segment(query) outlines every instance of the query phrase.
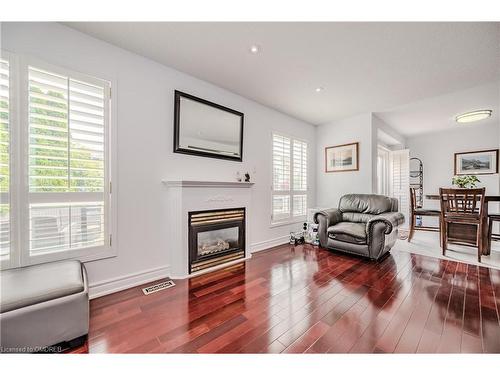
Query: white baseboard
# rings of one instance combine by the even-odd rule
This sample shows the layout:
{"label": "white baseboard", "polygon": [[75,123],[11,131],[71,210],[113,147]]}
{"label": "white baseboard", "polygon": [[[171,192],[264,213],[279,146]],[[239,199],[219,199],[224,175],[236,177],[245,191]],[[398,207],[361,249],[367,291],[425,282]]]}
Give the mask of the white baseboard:
{"label": "white baseboard", "polygon": [[94,283],[89,285],[89,298],[92,299],[120,291],[146,283],[169,277],[170,273],[170,266],[165,266],[135,273]]}
{"label": "white baseboard", "polygon": [[289,242],[289,238],[288,234],[283,236],[272,239],[254,243],[250,245],[250,254],[255,253],[264,250],[266,250],[272,247],[284,244]]}
{"label": "white baseboard", "polygon": [[[89,298],[92,299],[117,292],[143,284],[161,279],[163,278],[172,277],[170,273],[170,266],[164,266],[166,267],[161,267],[106,280],[95,283],[89,285]],[[202,273],[214,271],[218,268],[226,267],[234,263],[238,263],[246,260],[250,258],[251,254],[283,244],[288,243],[289,239],[288,234],[280,237],[264,241],[254,243],[250,245],[250,252],[246,258],[234,261],[231,263],[224,264],[219,267],[215,267],[195,275],[189,275],[188,277],[196,276]],[[184,277],[176,277],[179,278],[186,278]]]}

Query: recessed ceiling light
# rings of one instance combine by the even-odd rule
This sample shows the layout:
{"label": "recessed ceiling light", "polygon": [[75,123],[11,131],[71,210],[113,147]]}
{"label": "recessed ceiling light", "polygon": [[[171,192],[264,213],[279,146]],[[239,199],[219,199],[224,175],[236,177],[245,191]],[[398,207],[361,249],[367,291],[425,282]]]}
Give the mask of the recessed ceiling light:
{"label": "recessed ceiling light", "polygon": [[318,93],[323,91],[325,89],[322,87],[318,87],[315,89],[315,93],[316,91]]}
{"label": "recessed ceiling light", "polygon": [[492,113],[492,110],[478,110],[474,111],[468,112],[456,116],[455,121],[458,123],[468,123],[482,120],[490,117]]}
{"label": "recessed ceiling light", "polygon": [[257,45],[252,45],[249,49],[249,50],[252,54],[256,54],[260,52],[260,47]]}

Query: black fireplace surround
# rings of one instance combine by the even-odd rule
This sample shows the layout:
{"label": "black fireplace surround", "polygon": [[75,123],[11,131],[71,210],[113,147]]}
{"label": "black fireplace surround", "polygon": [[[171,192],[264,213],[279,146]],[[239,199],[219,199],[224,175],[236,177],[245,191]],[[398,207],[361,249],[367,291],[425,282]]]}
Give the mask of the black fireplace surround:
{"label": "black fireplace surround", "polygon": [[245,228],[246,216],[244,207],[238,208],[222,209],[188,212],[189,240],[189,274],[245,257]]}

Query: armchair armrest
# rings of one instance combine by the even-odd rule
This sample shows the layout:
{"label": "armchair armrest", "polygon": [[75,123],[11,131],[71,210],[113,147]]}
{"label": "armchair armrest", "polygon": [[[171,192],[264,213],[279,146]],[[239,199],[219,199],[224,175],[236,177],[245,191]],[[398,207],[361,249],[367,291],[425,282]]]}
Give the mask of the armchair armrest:
{"label": "armchair armrest", "polygon": [[372,234],[375,226],[379,226],[381,229],[384,225],[384,234],[391,234],[393,227],[396,227],[404,223],[404,215],[399,212],[385,212],[374,217],[367,222],[366,229],[368,235]]}
{"label": "armchair armrest", "polygon": [[383,234],[389,234],[392,232],[393,226],[392,222],[390,221],[386,218],[381,216],[382,215],[377,215],[377,216],[369,220],[366,225],[366,232],[368,235],[369,239],[373,237],[375,231],[376,232],[382,232],[383,230]]}
{"label": "armchair armrest", "polygon": [[327,247],[328,237],[327,233],[328,227],[337,223],[342,220],[342,214],[339,209],[333,208],[330,209],[319,211],[315,213],[313,219],[316,224],[319,224],[318,229],[319,240],[322,247]]}
{"label": "armchair armrest", "polygon": [[331,208],[333,209],[330,209],[319,211],[315,213],[313,219],[316,224],[321,224],[321,218],[323,218],[327,221],[324,223],[326,224],[326,228],[339,222],[342,220],[342,214],[340,210],[336,208]]}
{"label": "armchair armrest", "polygon": [[394,226],[398,226],[403,224],[405,220],[404,215],[400,212],[386,212],[379,215],[377,216],[382,217],[390,222]]}
{"label": "armchair armrest", "polygon": [[389,246],[386,242],[386,236],[392,233],[394,229],[404,222],[404,215],[398,212],[387,212],[376,216],[369,220],[366,225],[367,240],[370,256],[373,259],[378,259],[383,253],[387,251],[387,246],[392,247],[389,239]]}

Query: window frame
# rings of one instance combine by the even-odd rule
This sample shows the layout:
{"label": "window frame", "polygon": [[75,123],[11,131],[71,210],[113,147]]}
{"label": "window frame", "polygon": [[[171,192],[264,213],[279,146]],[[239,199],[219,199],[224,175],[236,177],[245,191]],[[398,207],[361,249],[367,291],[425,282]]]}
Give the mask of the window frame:
{"label": "window frame", "polygon": [[[270,212],[271,221],[270,226],[271,228],[291,224],[303,222],[307,217],[307,212],[309,205],[309,196],[308,192],[309,182],[309,142],[302,138],[291,136],[287,134],[275,131],[274,130],[271,134],[271,197],[270,201],[271,213]],[[274,156],[273,152],[274,138],[275,135],[288,138],[290,141],[290,190],[286,191],[274,191],[274,169],[273,162]],[[293,158],[294,146],[294,141],[298,141],[306,144],[307,149],[306,156],[306,190],[294,190],[294,162]],[[273,199],[275,195],[288,195],[290,200],[290,213],[287,218],[274,220],[273,211]],[[293,213],[293,199],[294,195],[306,195],[306,203],[304,215],[294,216]]]}
{"label": "window frame", "polygon": [[19,114],[19,59],[16,55],[5,50],[0,50],[1,59],[8,61],[9,67],[9,190],[8,197],[9,211],[10,241],[9,258],[5,260],[0,260],[0,269],[4,269],[16,267],[20,265],[21,253],[19,243],[20,232],[19,199],[19,188],[18,190],[20,176],[19,143],[20,139]]}
{"label": "window frame", "polygon": [[[379,143],[377,146],[377,194],[381,194],[384,195],[389,196],[390,191],[390,183],[389,179],[390,173],[390,149],[384,145]],[[382,158],[383,162],[382,171],[382,175],[378,172],[380,171],[379,158]],[[378,191],[380,186],[382,187],[382,191]]]}
{"label": "window frame", "polygon": [[[84,262],[113,257],[117,255],[116,226],[117,209],[116,198],[116,184],[112,185],[116,180],[117,162],[116,131],[116,107],[111,97],[111,88],[116,89],[116,81],[105,77],[96,79],[94,75],[81,73],[58,65],[54,65],[29,56],[17,55],[15,91],[17,106],[13,112],[17,114],[15,128],[19,129],[16,135],[16,142],[11,149],[11,155],[16,155],[16,165],[11,170],[11,181],[13,181],[12,174],[16,177],[16,189],[17,195],[14,200],[11,193],[11,213],[13,203],[16,208],[17,233],[16,237],[17,243],[13,251],[17,253],[15,261],[5,265],[5,269],[67,259],[77,259]],[[29,193],[29,70],[30,66],[91,84],[96,84],[104,87],[105,104],[104,144],[105,142],[104,161],[104,189],[102,193],[104,204],[104,245],[71,249],[49,253],[31,255],[29,246],[30,238],[29,207],[30,203],[53,202],[49,198],[55,194],[74,194],[75,198],[79,192],[61,193]],[[30,194],[36,194],[39,199],[35,202],[30,199]],[[95,193],[80,193],[81,198],[85,194],[89,195]],[[67,203],[73,199],[67,198]],[[11,254],[14,248],[11,244]]]}

